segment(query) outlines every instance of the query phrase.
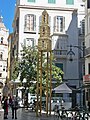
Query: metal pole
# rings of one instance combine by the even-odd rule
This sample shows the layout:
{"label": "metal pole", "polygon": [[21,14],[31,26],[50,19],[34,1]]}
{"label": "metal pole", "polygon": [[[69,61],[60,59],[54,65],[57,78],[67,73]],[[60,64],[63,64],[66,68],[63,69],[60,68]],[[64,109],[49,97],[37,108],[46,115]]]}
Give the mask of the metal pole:
{"label": "metal pole", "polygon": [[48,71],[49,73],[48,68],[48,51],[47,54],[47,72],[46,85],[46,113],[48,116]]}
{"label": "metal pole", "polygon": [[52,71],[52,52],[50,50],[50,116],[51,114],[51,103],[52,91],[52,73],[51,75]]}
{"label": "metal pole", "polygon": [[40,68],[40,114],[41,116],[42,106],[42,50],[41,52],[41,56],[40,54],[41,59]]}
{"label": "metal pole", "polygon": [[39,89],[39,84],[38,86],[39,82],[39,54],[38,52],[38,56],[37,65],[37,99],[36,112],[36,116],[38,116],[38,101]]}

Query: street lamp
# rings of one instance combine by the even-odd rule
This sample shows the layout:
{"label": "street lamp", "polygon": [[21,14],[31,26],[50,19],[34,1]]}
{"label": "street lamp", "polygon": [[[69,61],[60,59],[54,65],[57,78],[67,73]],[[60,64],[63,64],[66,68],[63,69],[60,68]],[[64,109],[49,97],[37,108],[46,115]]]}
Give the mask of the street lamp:
{"label": "street lamp", "polygon": [[83,54],[82,58],[84,58],[85,52],[85,47],[83,43],[83,46],[81,46],[71,45],[66,47],[70,47],[70,49],[67,53],[67,55],[70,55],[70,59],[68,60],[73,61],[73,56],[75,56],[75,52],[73,52],[72,48],[78,48],[81,52],[82,50]]}
{"label": "street lamp", "polygon": [[70,55],[70,59],[68,60],[73,61],[73,57],[72,59],[73,55],[75,55],[75,54],[72,50],[72,45],[69,45],[71,46],[67,46],[71,48],[70,49],[68,53],[66,54],[69,55]]}
{"label": "street lamp", "polygon": [[[73,56],[75,56],[75,52],[73,52],[72,48],[78,48],[82,53],[82,58],[81,56],[79,57],[83,59],[81,59],[82,61],[81,60],[82,63],[81,64],[84,68],[85,64],[85,57],[84,59],[85,53],[85,47],[83,43],[83,46],[78,46],[74,45],[66,46],[71,48],[70,49],[67,54],[68,55],[70,55],[70,59],[69,59],[72,63],[73,59]],[[80,77],[79,84],[80,96],[80,106],[82,106],[82,95],[83,97],[82,93],[83,95],[82,91],[83,93],[82,88],[83,82],[81,81],[80,80],[84,80],[82,79],[83,77],[81,79],[81,76],[78,77]],[[83,73],[82,76],[85,74],[85,68],[82,73]],[[79,66],[79,71],[81,71],[80,67]]]}

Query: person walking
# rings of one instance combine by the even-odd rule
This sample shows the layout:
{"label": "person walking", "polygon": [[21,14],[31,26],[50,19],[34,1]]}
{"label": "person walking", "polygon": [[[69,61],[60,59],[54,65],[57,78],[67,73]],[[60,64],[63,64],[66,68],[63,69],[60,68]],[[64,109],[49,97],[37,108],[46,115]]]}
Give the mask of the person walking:
{"label": "person walking", "polygon": [[4,111],[4,119],[8,119],[7,114],[8,116],[8,98],[6,96],[4,99],[4,103],[3,107]]}
{"label": "person walking", "polygon": [[14,119],[14,116],[16,120],[17,118],[17,112],[18,106],[18,102],[16,97],[13,97],[12,102],[12,119]]}
{"label": "person walking", "polygon": [[12,97],[10,95],[9,100],[9,106],[12,107]]}

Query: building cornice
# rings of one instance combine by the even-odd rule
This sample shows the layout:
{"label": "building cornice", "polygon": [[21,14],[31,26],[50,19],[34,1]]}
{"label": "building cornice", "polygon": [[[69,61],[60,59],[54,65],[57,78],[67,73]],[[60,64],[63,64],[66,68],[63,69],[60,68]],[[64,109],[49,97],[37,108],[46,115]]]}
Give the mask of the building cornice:
{"label": "building cornice", "polygon": [[18,8],[25,8],[30,9],[34,9],[47,10],[51,10],[64,11],[77,11],[77,9],[73,8],[60,7],[52,7],[42,6],[38,6],[26,5],[19,5]]}

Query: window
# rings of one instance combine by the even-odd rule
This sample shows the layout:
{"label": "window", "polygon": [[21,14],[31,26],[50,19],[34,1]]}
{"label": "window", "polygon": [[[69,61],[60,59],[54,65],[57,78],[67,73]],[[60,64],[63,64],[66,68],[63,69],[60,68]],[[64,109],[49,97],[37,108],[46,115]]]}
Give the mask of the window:
{"label": "window", "polygon": [[[80,33],[81,34],[83,34],[84,36],[85,32],[85,20],[84,19],[79,23],[81,23],[80,26],[81,24]],[[89,29],[90,27],[90,17],[89,19]]]}
{"label": "window", "polygon": [[39,27],[40,27],[42,20],[42,16],[40,16],[39,19]]}
{"label": "window", "polygon": [[3,58],[3,53],[1,51],[0,56],[1,61]]}
{"label": "window", "polygon": [[0,77],[2,77],[2,73],[0,73]]}
{"label": "window", "polygon": [[88,99],[90,99],[90,89],[88,89]]}
{"label": "window", "polygon": [[60,39],[60,49],[63,50],[67,50],[67,40],[64,39],[64,36],[63,39]]}
{"label": "window", "polygon": [[48,0],[48,3],[52,3],[55,4],[56,2],[56,0]]}
{"label": "window", "polygon": [[1,37],[1,44],[3,44],[3,37]]}
{"label": "window", "polygon": [[90,62],[88,65],[88,74],[90,74]]}
{"label": "window", "polygon": [[57,42],[57,49],[59,49],[59,39]]}
{"label": "window", "polygon": [[90,8],[90,0],[87,0],[87,8]]}
{"label": "window", "polygon": [[28,0],[28,2],[35,2],[35,0]]}
{"label": "window", "polygon": [[56,66],[62,69],[60,70],[63,70],[63,63],[55,63]]}
{"label": "window", "polygon": [[61,16],[55,16],[54,19],[54,32],[64,32],[65,28],[65,17]]}
{"label": "window", "polygon": [[36,15],[31,14],[27,14],[26,16],[25,14],[25,19],[24,32],[29,32],[36,31]]}
{"label": "window", "polygon": [[19,16],[16,20],[16,33],[19,33]]}
{"label": "window", "polygon": [[74,5],[74,0],[66,0],[66,4],[73,5]]}
{"label": "window", "polygon": [[5,71],[5,66],[3,66],[3,71]]}
{"label": "window", "polygon": [[28,38],[24,39],[24,45],[25,47],[29,46],[34,47],[34,39],[32,38]]}

